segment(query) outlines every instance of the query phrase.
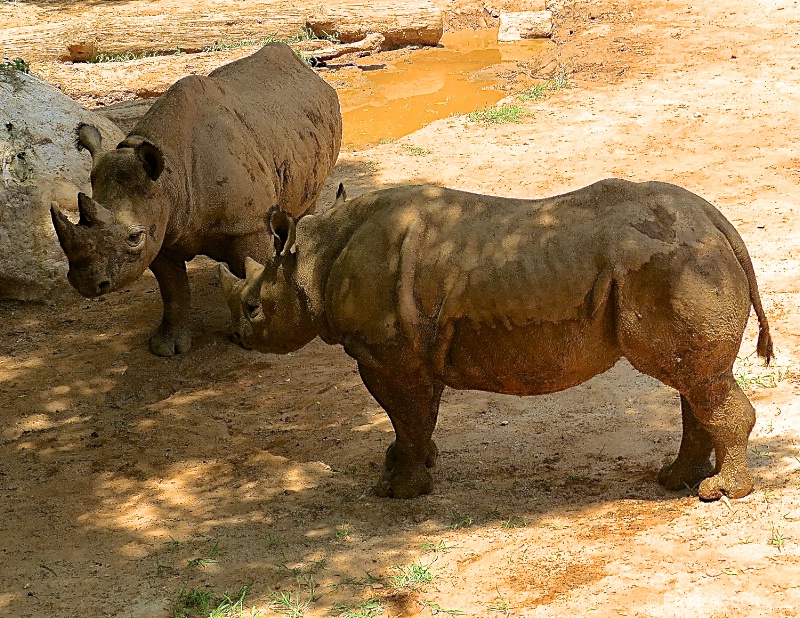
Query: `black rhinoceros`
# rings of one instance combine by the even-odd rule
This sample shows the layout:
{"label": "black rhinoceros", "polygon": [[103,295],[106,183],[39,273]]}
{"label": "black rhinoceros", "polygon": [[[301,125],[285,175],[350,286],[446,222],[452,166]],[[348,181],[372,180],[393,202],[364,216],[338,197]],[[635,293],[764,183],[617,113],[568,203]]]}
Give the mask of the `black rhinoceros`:
{"label": "black rhinoceros", "polygon": [[263,265],[248,260],[245,282],[221,267],[223,288],[236,319],[242,316],[245,342],[262,352],[287,353],[319,336],[356,359],[364,384],[389,416],[396,432],[377,491],[380,495],[408,498],[432,491],[430,468],[438,452],[432,438],[443,387],[525,395],[551,393],[579,384],[609,369],[623,356],[637,369],[680,391],[684,434],[676,460],[662,469],[658,481],[673,490],[698,484],[701,499],[739,498],[750,493],[754,483],[746,464],[747,441],[755,420],[754,409],[731,374],[752,305],[759,321],[758,354],[769,362],[772,344],[751,261],[742,239],[729,221],[707,201],[677,186],[656,182],[635,183],[611,178],[561,196],[532,200],[492,197],[432,186],[410,186],[381,190],[345,202],[343,194],[329,211],[297,221],[276,207],[268,214],[275,247]]}
{"label": "black rhinoceros", "polygon": [[76,226],[54,206],[51,210],[53,222],[70,267],[68,279],[83,296],[92,297],[128,286],[149,267],[158,281],[164,305],[163,320],[149,342],[154,354],[167,356],[188,350],[191,344],[190,292],[185,263],[200,253],[227,264],[243,277],[245,256],[264,260],[272,240],[265,226],[265,212],[276,203],[296,217],[312,211],[327,176],[337,159],[342,137],[342,121],[337,93],[282,43],[270,43],[252,55],[216,69],[207,76],[186,76],[169,88],[115,149],[103,151],[98,130],[87,124],[77,128],[78,146],[89,150],[92,157],[92,198],[82,193],[78,197],[80,220]]}

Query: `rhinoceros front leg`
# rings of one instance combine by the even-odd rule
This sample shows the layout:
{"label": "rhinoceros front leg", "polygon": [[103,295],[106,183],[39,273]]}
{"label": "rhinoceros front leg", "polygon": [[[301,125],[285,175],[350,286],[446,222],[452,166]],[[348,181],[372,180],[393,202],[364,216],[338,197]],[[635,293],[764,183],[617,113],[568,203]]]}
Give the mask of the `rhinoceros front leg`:
{"label": "rhinoceros front leg", "polygon": [[389,369],[369,367],[359,362],[359,370],[363,381],[369,391],[388,414],[395,430],[396,438],[387,450],[384,471],[376,487],[376,492],[380,497],[411,498],[432,492],[433,480],[427,468],[434,467],[438,451],[431,437],[435,428],[443,385],[421,371],[393,367]]}
{"label": "rhinoceros front leg", "polygon": [[190,305],[190,288],[184,260],[174,261],[160,253],[151,264],[150,268],[158,282],[163,304],[163,312],[162,321],[158,328],[151,337],[149,342],[150,350],[155,354],[161,356],[170,356],[188,351],[191,346]]}

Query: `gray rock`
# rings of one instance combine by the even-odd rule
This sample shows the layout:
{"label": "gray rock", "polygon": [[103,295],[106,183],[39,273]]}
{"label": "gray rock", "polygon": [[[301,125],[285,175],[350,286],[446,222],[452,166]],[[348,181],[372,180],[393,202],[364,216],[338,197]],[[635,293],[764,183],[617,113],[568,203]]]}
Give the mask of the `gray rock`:
{"label": "gray rock", "polygon": [[11,70],[0,70],[0,299],[39,301],[46,299],[58,290],[70,288],[65,276],[69,266],[57,239],[49,213],[51,201],[56,202],[65,213],[77,213],[77,191],[91,192],[89,177],[92,158],[86,153],[79,153],[75,146],[75,128],[81,122],[89,122],[97,126],[106,141],[115,144],[125,138],[123,133],[111,122],[94,114],[36,76]]}

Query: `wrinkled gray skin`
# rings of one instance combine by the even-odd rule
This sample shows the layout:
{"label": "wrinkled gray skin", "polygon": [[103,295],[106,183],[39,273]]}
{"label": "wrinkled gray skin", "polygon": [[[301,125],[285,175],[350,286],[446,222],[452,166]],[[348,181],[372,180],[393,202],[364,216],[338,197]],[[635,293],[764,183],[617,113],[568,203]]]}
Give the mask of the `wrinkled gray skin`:
{"label": "wrinkled gray skin", "polygon": [[245,58],[216,69],[208,76],[190,76],[177,81],[153,106],[115,150],[103,150],[98,131],[88,124],[77,127],[78,147],[88,149],[92,157],[92,197],[78,194],[80,221],[75,226],[54,205],[51,209],[53,222],[70,266],[68,280],[83,296],[92,297],[126,287],[150,267],[158,281],[164,305],[163,320],[149,341],[152,352],[163,357],[187,351],[191,345],[190,292],[185,263],[200,253],[228,264],[233,271],[244,277],[244,258],[267,259],[272,240],[264,224],[268,209],[277,204],[296,217],[313,211],[324,181],[337,158],[341,142],[342,122],[337,94],[283,43],[274,43]]}
{"label": "wrinkled gray skin", "polygon": [[747,439],[755,421],[754,409],[733,378],[732,369],[752,305],[760,323],[757,353],[769,362],[772,344],[749,254],[736,230],[712,204],[679,187],[654,181],[638,184],[612,178],[564,195],[538,200],[520,200],[485,196],[431,186],[409,186],[378,191],[347,202],[342,195],[330,211],[298,221],[276,209],[269,214],[276,248],[263,266],[250,260],[245,282],[221,268],[223,288],[235,315],[243,315],[249,325],[242,337],[258,351],[287,354],[319,336],[328,344],[340,344],[357,362],[364,384],[388,414],[396,431],[377,490],[379,495],[409,498],[432,491],[431,468],[437,453],[432,437],[443,387],[523,395],[550,393],[575,386],[605,371],[624,356],[637,369],[680,391],[684,434],[676,460],[662,469],[658,480],[671,490],[698,485],[701,499],[739,498],[751,492],[754,481],[746,466]]}

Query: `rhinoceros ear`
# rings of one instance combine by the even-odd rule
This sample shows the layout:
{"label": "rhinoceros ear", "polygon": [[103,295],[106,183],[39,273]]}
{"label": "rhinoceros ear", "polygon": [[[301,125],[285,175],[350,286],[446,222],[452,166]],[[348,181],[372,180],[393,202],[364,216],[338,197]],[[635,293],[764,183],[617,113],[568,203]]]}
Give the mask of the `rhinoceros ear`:
{"label": "rhinoceros ear", "polygon": [[157,180],[164,168],[164,160],[162,152],[156,146],[147,141],[143,141],[135,147],[135,152],[142,163],[147,176],[153,181]]}
{"label": "rhinoceros ear", "polygon": [[265,269],[265,267],[255,260],[248,256],[245,259],[245,270],[246,280],[251,282],[255,280],[261,276]]}
{"label": "rhinoceros ear", "polygon": [[76,138],[76,146],[79,152],[85,149],[89,151],[94,161],[96,156],[102,152],[102,138],[99,132],[95,126],[85,123],[80,123],[76,128],[75,132]]}
{"label": "rhinoceros ear", "polygon": [[295,245],[296,231],[296,222],[294,218],[276,205],[271,208],[267,215],[269,228],[270,232],[272,233],[277,256],[283,256],[296,251]]}
{"label": "rhinoceros ear", "polygon": [[241,281],[237,276],[233,274],[225,264],[221,263],[219,265],[219,271],[220,283],[224,296],[227,298],[231,297],[234,293],[236,285]]}
{"label": "rhinoceros ear", "polygon": [[347,197],[346,191],[343,183],[339,183],[335,201],[333,207],[339,206],[346,201]]}

